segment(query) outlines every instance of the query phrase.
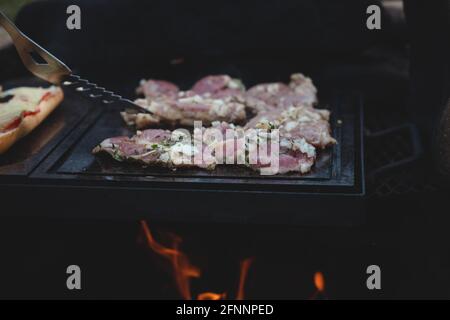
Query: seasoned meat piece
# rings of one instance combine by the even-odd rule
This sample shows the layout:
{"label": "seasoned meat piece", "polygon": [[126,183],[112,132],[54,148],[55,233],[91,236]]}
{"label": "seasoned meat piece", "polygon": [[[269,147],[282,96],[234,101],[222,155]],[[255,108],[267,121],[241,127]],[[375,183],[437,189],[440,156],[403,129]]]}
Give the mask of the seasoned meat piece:
{"label": "seasoned meat piece", "polygon": [[264,175],[283,174],[290,172],[298,172],[304,174],[310,172],[313,165],[314,165],[316,157],[316,151],[314,147],[306,142],[304,138],[295,139],[287,138],[281,135],[279,139],[278,162],[278,167],[273,167],[273,166],[257,164],[249,165],[252,169],[260,172],[264,169]]}
{"label": "seasoned meat piece", "polygon": [[[317,101],[317,90],[310,79],[301,74],[292,74],[290,84],[268,83],[254,86],[246,92],[240,80],[234,79],[227,75],[208,76],[196,82],[190,91],[180,91],[174,84],[160,80],[142,81],[138,92],[144,94],[146,98],[135,100],[137,104],[149,110],[149,114],[126,111],[121,113],[127,124],[134,125],[139,129],[158,125],[162,123],[173,125],[193,126],[195,121],[201,121],[204,127],[194,129],[193,137],[186,131],[176,130],[172,131],[155,129],[140,131],[133,137],[121,137],[107,139],[94,149],[93,153],[106,152],[119,161],[136,161],[145,165],[160,166],[172,168],[183,167],[194,167],[212,169],[221,164],[231,164],[244,166],[264,174],[280,174],[291,172],[308,173],[316,160],[316,147],[322,149],[337,142],[330,134],[330,111],[313,108]],[[234,124],[243,124],[246,119],[246,108],[256,114],[244,127],[239,127]]]}
{"label": "seasoned meat piece", "polygon": [[260,113],[244,126],[248,129],[251,128],[278,128],[282,136],[289,138],[303,138],[309,143],[317,147],[322,149],[337,142],[332,136],[329,123],[329,118],[330,114],[328,110],[314,108],[307,106],[291,107],[287,109],[277,109]]}
{"label": "seasoned meat piece", "polygon": [[160,80],[148,79],[150,80],[141,80],[140,85],[136,90],[137,94],[143,95],[148,99],[158,98],[162,96],[167,97],[171,97],[175,98],[179,92],[179,88],[174,84],[168,81]]}
{"label": "seasoned meat piece", "polygon": [[130,138],[126,137],[109,138],[100,143],[93,151],[94,154],[105,152],[109,154],[117,161],[138,162],[145,165],[167,167],[171,168],[178,167],[193,167],[208,168],[208,165],[201,164],[193,162],[193,158],[200,150],[188,140],[183,139],[188,136],[181,130],[172,131],[156,129],[151,129],[143,131],[138,131],[136,135]]}
{"label": "seasoned meat piece", "polygon": [[314,86],[310,78],[298,73],[291,75],[291,81],[289,85],[281,83],[269,83],[257,85],[251,88],[246,92],[245,99],[246,106],[251,109],[254,113],[267,112],[275,109],[286,108],[293,106],[311,106],[317,103],[317,90]]}
{"label": "seasoned meat piece", "polygon": [[239,79],[233,79],[227,75],[218,75],[216,76],[209,76],[200,80],[193,86],[192,90],[186,91],[179,91],[177,86],[169,82],[158,80],[152,80],[142,81],[138,91],[146,96],[146,99],[137,99],[135,103],[149,110],[152,114],[138,113],[128,109],[120,114],[128,125],[134,125],[139,129],[151,127],[163,123],[173,125],[179,125],[192,126],[194,121],[202,121],[205,126],[215,121],[224,121],[232,123],[243,123],[246,118],[245,108],[243,94],[244,88]]}
{"label": "seasoned meat piece", "polygon": [[234,79],[227,75],[211,75],[213,76],[208,76],[201,79],[194,84],[191,90],[196,93],[200,95],[208,94],[212,96],[222,96],[237,95],[243,92],[245,88],[242,83],[239,79]]}
{"label": "seasoned meat piece", "polygon": [[307,77],[300,73],[296,73],[291,75],[291,80],[289,86],[294,92],[294,96],[296,97],[296,102],[292,105],[297,106],[298,104],[307,105],[313,105],[317,103],[317,89],[312,82],[311,78]]}
{"label": "seasoned meat piece", "polygon": [[279,162],[279,169],[278,174],[282,174],[290,172],[299,172],[303,174],[310,172],[313,165],[315,161],[315,158],[307,157],[306,154],[299,152],[293,152],[286,154],[281,154]]}
{"label": "seasoned meat piece", "polygon": [[[173,131],[154,129],[138,131],[136,135],[130,138],[126,137],[119,137],[106,139],[93,150],[94,154],[104,152],[109,154],[117,161],[137,162],[150,166],[159,166],[172,168],[183,167],[195,167],[212,170],[219,164],[225,164],[242,165],[265,174],[271,174],[284,173],[293,171],[303,173],[309,172],[314,163],[316,155],[314,147],[301,138],[297,139],[282,137],[271,143],[267,130],[255,129],[255,135],[247,136],[232,124],[216,122],[209,128],[201,128],[200,139],[195,132],[192,138],[186,131],[177,129]],[[265,157],[259,150],[266,150]],[[217,141],[217,134],[221,137]]]}
{"label": "seasoned meat piece", "polygon": [[280,129],[280,133],[284,136],[288,138],[296,138],[300,137],[305,139],[309,143],[315,146],[315,147],[323,149],[327,147],[336,143],[336,141],[330,134],[330,127],[328,122],[321,120],[317,121],[297,122],[288,122]]}
{"label": "seasoned meat piece", "polygon": [[273,110],[278,107],[279,101],[282,96],[289,93],[291,91],[289,87],[282,83],[268,83],[266,84],[260,84],[253,87],[249,89],[246,93],[246,105],[256,113]]}
{"label": "seasoned meat piece", "polygon": [[242,123],[246,120],[245,106],[239,102],[230,97],[219,99],[209,98],[199,95],[192,95],[192,92],[179,92],[177,99],[161,97],[150,101],[143,99],[136,100],[135,103],[149,110],[153,114],[134,114],[130,112],[123,112],[122,116],[128,125],[135,125],[139,129],[146,128],[160,123],[164,123],[172,125],[181,125],[192,126],[195,121],[202,121],[205,126],[215,121],[224,121],[232,123]]}
{"label": "seasoned meat piece", "polygon": [[[151,127],[159,124],[161,120],[159,116],[151,114],[145,113],[138,113],[134,110],[126,110],[122,112],[121,111],[121,115],[127,125],[132,126],[136,126],[136,128],[141,129]],[[140,104],[138,99],[137,101],[136,99],[135,103]]]}

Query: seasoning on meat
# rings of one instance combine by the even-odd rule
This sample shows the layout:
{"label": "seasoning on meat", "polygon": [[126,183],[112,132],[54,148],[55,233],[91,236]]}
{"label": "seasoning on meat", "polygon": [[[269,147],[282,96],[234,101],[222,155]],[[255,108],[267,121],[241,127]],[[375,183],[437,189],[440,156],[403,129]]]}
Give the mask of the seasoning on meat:
{"label": "seasoning on meat", "polygon": [[[151,113],[122,112],[122,116],[127,124],[143,129],[162,124],[189,126],[194,126],[195,121],[201,121],[201,128],[196,127],[192,138],[190,133],[179,129],[172,131],[157,129],[139,131],[132,138],[122,137],[107,139],[94,149],[93,153],[106,152],[119,161],[136,161],[145,165],[154,165],[172,168],[185,167],[197,167],[211,170],[221,164],[231,164],[242,165],[265,174],[281,174],[289,172],[308,173],[316,160],[316,148],[323,149],[337,142],[331,135],[330,122],[330,111],[313,107],[317,104],[317,90],[310,78],[298,73],[291,75],[290,83],[267,83],[257,85],[246,91],[241,81],[226,75],[215,75],[205,77],[196,82],[189,91],[180,91],[176,85],[162,80],[143,80],[137,91],[145,96],[145,99],[136,99],[136,103],[147,109]],[[246,124],[248,111],[254,115]],[[223,135],[220,139],[214,138],[218,135]],[[273,158],[277,159],[274,167]],[[195,134],[201,132],[200,138]],[[228,135],[230,129],[233,133]]]}
{"label": "seasoning on meat", "polygon": [[158,80],[152,79],[146,80],[142,79],[139,86],[136,90],[136,94],[143,95],[147,98],[156,98],[162,96],[167,96],[176,97],[180,89],[174,84],[170,82],[162,80]]}
{"label": "seasoning on meat", "polygon": [[279,128],[281,135],[290,138],[303,138],[309,143],[319,148],[323,149],[330,145],[335,144],[336,140],[331,135],[331,131],[329,122],[330,112],[324,109],[317,109],[310,106],[300,106],[298,107],[291,107],[287,109],[274,109],[270,111],[261,112],[246,124],[245,128]]}
{"label": "seasoning on meat", "polygon": [[311,79],[299,73],[291,74],[291,80],[289,85],[282,83],[273,83],[259,84],[249,89],[245,95],[245,103],[254,113],[267,112],[275,109],[286,108],[293,106],[312,106],[317,103],[317,90]]}
{"label": "seasoning on meat", "polygon": [[[265,174],[274,174],[294,171],[304,173],[309,172],[314,163],[316,155],[315,148],[303,139],[296,139],[281,137],[277,144],[270,144],[270,134],[264,129],[255,129],[251,139],[248,135],[241,134],[243,129],[224,122],[214,122],[211,127],[201,129],[200,139],[194,131],[193,139],[186,130],[177,129],[173,131],[157,129],[150,129],[143,131],[138,131],[136,135],[130,138],[126,137],[109,138],[100,143],[93,151],[94,155],[101,152],[108,153],[117,161],[124,161],[137,162],[147,166],[159,166],[171,168],[188,167],[195,167],[212,170],[219,164],[231,163],[245,166]],[[268,152],[263,156],[261,152],[263,145]],[[213,138],[218,134],[223,135],[221,139]],[[276,163],[272,161],[276,155]]]}
{"label": "seasoning on meat", "polygon": [[139,129],[147,128],[162,123],[168,124],[174,126],[179,125],[192,126],[195,120],[203,121],[204,125],[208,125],[215,121],[223,121],[231,123],[243,123],[246,118],[245,107],[243,95],[245,89],[239,79],[233,79],[227,75],[218,75],[216,76],[209,76],[200,80],[188,91],[179,91],[178,87],[172,83],[160,80],[143,80],[137,92],[145,94],[146,99],[138,99],[134,102],[143,107],[151,112],[151,114],[139,113],[130,110],[126,110],[120,114],[128,125],[134,125]]}

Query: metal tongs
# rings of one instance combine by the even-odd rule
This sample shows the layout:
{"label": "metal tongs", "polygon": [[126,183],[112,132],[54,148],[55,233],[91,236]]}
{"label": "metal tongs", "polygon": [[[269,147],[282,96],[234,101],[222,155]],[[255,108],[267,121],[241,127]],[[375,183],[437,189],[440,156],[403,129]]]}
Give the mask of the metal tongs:
{"label": "metal tongs", "polygon": [[[25,35],[0,11],[0,25],[7,31],[11,38],[25,67],[36,76],[49,82],[56,85],[60,85],[68,89],[71,89],[88,97],[100,101],[104,104],[118,103],[126,109],[130,109],[140,113],[149,113],[148,110],[123,97],[96,85],[72,73],[71,69],[50,53]],[[36,55],[43,59],[41,63],[36,61],[32,55]]]}

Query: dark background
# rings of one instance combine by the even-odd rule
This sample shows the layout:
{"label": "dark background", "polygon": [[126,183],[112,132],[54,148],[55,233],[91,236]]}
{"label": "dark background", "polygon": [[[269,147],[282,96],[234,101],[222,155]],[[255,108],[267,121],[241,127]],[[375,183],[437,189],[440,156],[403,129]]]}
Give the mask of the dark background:
{"label": "dark background", "polygon": [[[382,31],[368,31],[365,26],[365,8],[374,1],[220,1],[39,1],[23,8],[15,22],[28,35],[69,65],[76,73],[127,96],[134,97],[134,89],[140,78],[165,78],[186,88],[203,75],[225,72],[242,79],[249,86],[259,81],[286,81],[290,73],[300,71],[312,77],[322,99],[336,89],[364,92],[366,132],[370,133],[409,123],[419,131],[423,152],[412,161],[385,172],[376,170],[395,157],[405,142],[398,135],[381,142],[366,138],[367,191],[366,206],[367,224],[354,228],[283,226],[263,226],[243,224],[192,224],[149,222],[153,230],[174,232],[184,237],[183,249],[204,271],[202,279],[193,281],[193,291],[235,292],[239,260],[249,256],[255,257],[248,281],[247,298],[309,298],[314,291],[312,275],[319,270],[325,274],[328,298],[450,298],[449,251],[448,182],[434,170],[432,141],[435,124],[448,95],[448,1],[405,1],[406,22],[391,11],[383,10]],[[9,217],[0,219],[0,298],[178,298],[166,261],[152,254],[140,241],[140,230],[138,221],[75,220]],[[12,47],[0,51],[0,82],[28,76]],[[74,293],[65,288],[65,268],[70,264],[79,264],[83,271],[83,291]],[[365,269],[370,263],[382,266],[382,291],[373,293],[365,288]],[[82,8],[82,30],[67,31],[65,8],[74,2]],[[173,60],[182,58],[183,64],[173,64]]]}

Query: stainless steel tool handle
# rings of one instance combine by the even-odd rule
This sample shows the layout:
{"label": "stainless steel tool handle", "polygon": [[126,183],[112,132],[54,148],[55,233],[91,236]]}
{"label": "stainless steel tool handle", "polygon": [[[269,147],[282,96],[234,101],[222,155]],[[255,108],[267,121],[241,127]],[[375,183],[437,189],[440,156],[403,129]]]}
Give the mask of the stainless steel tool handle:
{"label": "stainless steel tool handle", "polygon": [[[0,11],[0,24],[8,33],[12,39],[15,46],[22,61],[28,70],[36,76],[54,84],[60,84],[64,78],[72,73],[70,69],[66,65],[25,35]],[[40,63],[33,59],[32,54],[40,56],[46,63]]]}
{"label": "stainless steel tool handle", "polygon": [[[125,109],[132,109],[139,113],[150,113],[148,110],[135,104],[131,101],[109,91],[75,75],[73,75],[71,70],[62,62],[46,50],[25,35],[0,11],[0,25],[3,26],[11,37],[21,59],[27,69],[36,76],[54,84],[73,89],[78,92],[90,98],[99,100],[105,104],[116,103],[120,104]],[[46,63],[39,63],[33,58],[33,54],[38,56]]]}

